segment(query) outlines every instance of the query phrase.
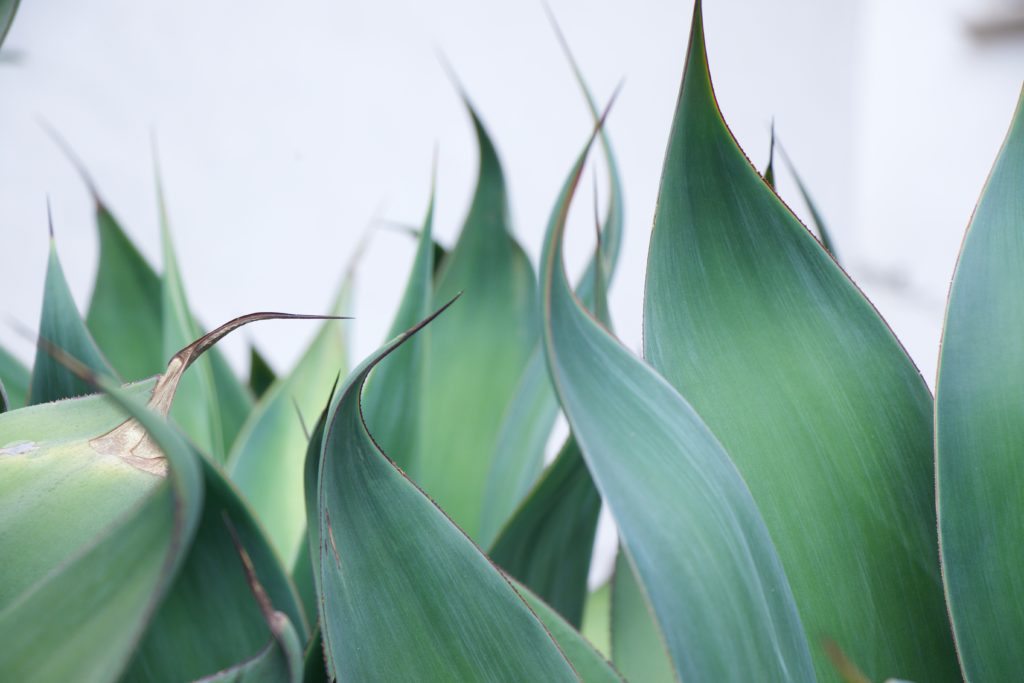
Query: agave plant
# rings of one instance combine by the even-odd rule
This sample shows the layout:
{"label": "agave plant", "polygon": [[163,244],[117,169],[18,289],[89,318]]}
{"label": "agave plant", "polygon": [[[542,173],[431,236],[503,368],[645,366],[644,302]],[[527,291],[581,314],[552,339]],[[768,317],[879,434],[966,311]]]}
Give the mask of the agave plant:
{"label": "agave plant", "polygon": [[[164,264],[159,274],[140,256],[93,186],[101,249],[97,280],[86,317],[76,311],[52,241],[32,372],[0,352],[0,679],[16,681],[492,681],[734,681],[1015,680],[1024,669],[1024,656],[1013,635],[1024,632],[1024,587],[1016,567],[1024,537],[1021,399],[1024,265],[1024,103],[1019,110],[970,224],[951,288],[936,399],[884,321],[839,265],[818,212],[809,201],[818,240],[775,194],[773,164],[759,174],[733,139],[714,99],[698,1],[666,157],[647,270],[643,359],[617,341],[605,295],[622,241],[622,189],[602,116],[584,86],[596,124],[557,197],[537,272],[513,236],[500,160],[480,117],[469,107],[480,150],[479,182],[460,237],[450,250],[434,243],[431,198],[389,342],[348,372],[344,321],[327,320],[294,369],[277,378],[256,353],[247,383],[234,376],[214,344],[240,325],[268,318],[337,318],[348,306],[354,270],[348,269],[329,316],[251,313],[204,334],[184,295],[161,193]],[[562,238],[581,176],[595,145],[601,148],[611,187],[594,254],[574,288],[563,265]],[[590,593],[586,585],[601,504],[614,516],[620,542],[612,580]],[[547,466],[544,451],[560,410],[571,432]]]}

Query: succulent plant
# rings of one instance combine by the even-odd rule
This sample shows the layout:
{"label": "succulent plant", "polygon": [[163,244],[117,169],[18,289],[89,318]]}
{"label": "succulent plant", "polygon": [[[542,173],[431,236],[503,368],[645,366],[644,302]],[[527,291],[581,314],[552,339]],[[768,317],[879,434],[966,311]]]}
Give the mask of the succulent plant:
{"label": "succulent plant", "polygon": [[[388,341],[350,372],[345,334],[353,268],[346,271],[328,316],[252,313],[204,333],[187,301],[160,192],[164,263],[159,274],[140,255],[91,182],[100,242],[99,273],[86,317],[80,316],[63,275],[52,234],[35,361],[31,371],[0,349],[0,679],[16,681],[610,681],[1015,680],[1024,670],[1024,654],[1013,636],[1024,631],[1024,586],[1017,568],[1024,536],[1022,288],[1024,269],[1024,103],[1020,106],[965,238],[950,293],[936,399],[890,329],[838,263],[821,215],[811,208],[817,239],[775,194],[773,162],[759,174],[733,139],[714,98],[698,1],[652,232],[646,284],[642,359],[617,341],[606,296],[623,237],[622,187],[602,114],[583,85],[596,124],[557,197],[537,272],[512,234],[501,161],[480,116],[467,104],[481,153],[477,188],[459,239],[449,250],[434,242],[432,197]],[[278,377],[253,349],[251,377],[238,379],[214,345],[234,328],[268,318],[327,318],[296,366]],[[563,264],[562,240],[583,169],[599,146],[611,186],[592,258],[574,287]],[[612,579],[591,592],[587,584],[599,511],[605,504],[616,522],[620,543]],[[545,447],[560,410],[571,432],[545,467]]]}

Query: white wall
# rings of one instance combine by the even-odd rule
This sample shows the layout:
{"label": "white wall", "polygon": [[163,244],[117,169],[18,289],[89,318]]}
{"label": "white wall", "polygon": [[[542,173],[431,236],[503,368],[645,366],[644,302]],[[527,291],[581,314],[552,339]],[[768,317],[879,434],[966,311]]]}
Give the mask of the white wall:
{"label": "white wall", "polygon": [[[72,286],[83,308],[91,288],[96,247],[87,194],[72,170],[35,121],[41,114],[63,132],[92,170],[107,200],[151,259],[159,260],[150,137],[157,136],[176,240],[192,304],[210,325],[251,310],[323,311],[360,234],[374,215],[415,223],[426,207],[432,151],[440,149],[438,233],[450,241],[465,210],[475,172],[475,150],[466,118],[435,54],[442,49],[458,72],[496,138],[508,169],[518,235],[535,256],[555,193],[590,128],[589,118],[539,2],[493,4],[459,0],[418,3],[411,0],[258,2],[245,5],[189,1],[173,3],[53,0],[23,5],[7,44],[22,55],[21,64],[0,67],[0,238],[0,273],[20,285],[0,298],[0,313],[36,325],[46,251],[45,196],[52,198],[59,250]],[[766,158],[768,122],[776,116],[778,129],[841,234],[852,234],[858,11],[851,4],[790,0],[769,6],[747,0],[714,0],[705,4],[709,47],[720,100],[738,137],[760,167]],[[682,67],[691,9],[689,2],[551,2],[600,99],[626,79],[609,123],[627,189],[628,237],[612,301],[621,335],[634,349],[639,346],[644,261],[666,137]],[[402,285],[412,246],[405,237],[381,232],[365,261],[355,325],[358,355],[379,343]],[[313,330],[306,324],[266,323],[247,332],[280,368],[291,363]],[[578,264],[589,247],[589,196],[569,245]],[[29,345],[0,324],[0,341],[27,356]],[[225,343],[231,357],[242,367],[246,333]]]}

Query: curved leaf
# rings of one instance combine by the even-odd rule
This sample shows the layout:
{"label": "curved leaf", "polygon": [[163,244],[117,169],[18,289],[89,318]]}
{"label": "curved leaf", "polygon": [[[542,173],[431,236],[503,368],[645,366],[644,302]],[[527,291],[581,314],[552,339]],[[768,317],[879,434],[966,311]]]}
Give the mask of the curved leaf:
{"label": "curved leaf", "polygon": [[582,308],[570,289],[562,260],[562,241],[568,205],[583,168],[581,156],[563,190],[548,229],[542,263],[542,301],[544,316],[544,344],[555,389],[594,480],[619,525],[620,534],[654,608],[678,677],[684,680],[814,680],[806,642],[789,586],[764,523],[747,488],[722,447],[682,397],[656,373],[628,351]]}
{"label": "curved leaf", "polygon": [[1022,94],[1012,124],[967,231],[951,287],[942,344],[936,397],[937,471],[941,551],[949,609],[966,680],[978,681],[1014,680],[1024,669],[1024,653],[1011,635],[1024,632],[1024,580],[1019,569],[1024,536],[1024,464],[1019,457],[1024,440],[1024,406],[1019,397],[1024,372],[1024,350],[1020,342],[1024,329],[1024,308],[1020,296],[1024,282],[1024,193],[1024,98]]}
{"label": "curved leaf", "polygon": [[[0,564],[6,594],[0,602],[0,671],[4,680],[31,681],[73,680],[86,682],[115,680],[127,662],[145,626],[177,572],[197,525],[203,497],[202,474],[190,448],[166,422],[140,405],[132,396],[99,377],[111,399],[99,396],[30,408],[0,416],[0,442],[7,443],[15,436],[23,446],[16,453],[4,448],[0,463],[5,472],[0,479],[0,532],[6,560]],[[88,440],[96,426],[109,427],[124,419],[125,412],[137,419],[171,464],[166,479],[141,471],[116,455],[96,452]],[[18,573],[41,558],[27,550],[19,551],[11,539],[34,523],[37,533],[25,535],[30,548],[56,554],[56,564]],[[89,534],[77,539],[59,524],[39,524],[30,511],[57,507],[60,520]],[[78,516],[51,504],[54,496],[66,505],[84,506]],[[45,547],[39,531],[58,537],[59,548]],[[23,450],[26,437],[35,449]]]}
{"label": "curved leaf", "polygon": [[95,389],[90,384],[73,373],[52,356],[46,345],[56,347],[84,364],[94,372],[113,378],[114,374],[102,353],[98,348],[81,318],[61,268],[54,241],[51,235],[48,262],[44,290],[44,298],[39,329],[39,335],[41,342],[38,346],[30,385],[28,403],[32,405],[93,393]]}
{"label": "curved leaf", "polygon": [[[479,541],[486,546],[492,544],[497,534],[530,490],[541,470],[545,448],[558,412],[558,403],[548,380],[545,356],[538,338],[506,410],[490,460],[491,464],[486,483]],[[605,217],[599,232],[598,254],[588,265],[576,291],[587,306],[592,300],[599,263],[607,286],[615,270],[621,248],[624,219],[624,201],[617,161],[607,133],[602,127],[599,137],[609,177],[609,196]],[[552,23],[589,108],[596,121],[600,115],[594,99],[560,29],[552,16]]]}
{"label": "curved leaf", "polygon": [[[275,637],[273,629],[280,618],[269,625],[261,615],[261,607],[253,598],[245,567],[232,543],[232,528],[244,547],[268,599],[282,614],[293,637],[304,642],[307,634],[303,609],[288,575],[255,520],[231,485],[211,463],[201,459],[206,493],[203,510],[193,543],[174,584],[140,644],[127,675],[130,680],[163,681],[174,683],[214,674],[265,651],[268,640]],[[281,649],[272,643],[264,657],[275,659]]]}
{"label": "curved leaf", "polygon": [[422,449],[410,474],[471,537],[478,534],[491,455],[507,407],[537,338],[536,287],[534,271],[525,253],[511,234],[504,176],[495,150],[479,118],[467,102],[480,149],[479,177],[473,201],[457,244],[445,260],[438,275],[434,295],[435,306],[464,291],[458,306],[428,332],[425,390],[430,397],[424,404]]}
{"label": "curved leaf", "polygon": [[644,315],[644,349],[647,359],[694,407],[725,448],[747,482],[767,522],[792,587],[820,677],[836,681],[836,674],[820,646],[822,636],[834,639],[876,680],[893,673],[924,681],[956,680],[959,676],[946,620],[937,563],[931,440],[931,398],[918,372],[869,302],[756,173],[732,137],[715,103],[707,62],[698,1],[684,77],[668,149],[649,256]]}
{"label": "curved leaf", "polygon": [[319,480],[320,564],[322,594],[321,621],[329,668],[339,680],[511,680],[538,681],[577,680],[575,674],[545,629],[503,576],[443,512],[391,463],[373,442],[359,411],[360,392],[371,369],[434,317],[390,342],[357,369],[332,401],[324,441]]}

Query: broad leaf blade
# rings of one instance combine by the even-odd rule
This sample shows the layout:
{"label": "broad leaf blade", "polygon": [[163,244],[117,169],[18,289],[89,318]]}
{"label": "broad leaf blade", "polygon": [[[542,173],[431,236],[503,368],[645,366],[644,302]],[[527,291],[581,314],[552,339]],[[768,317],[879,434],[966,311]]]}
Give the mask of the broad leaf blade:
{"label": "broad leaf blade", "polygon": [[56,347],[84,364],[94,372],[113,378],[114,373],[96,345],[80,316],[65,278],[57,255],[55,243],[51,237],[48,263],[44,289],[44,298],[39,329],[40,344],[37,349],[28,400],[32,405],[93,393],[95,389],[64,366],[51,353],[47,345]]}
{"label": "broad leaf blade", "polygon": [[1021,548],[1024,541],[1024,464],[1019,456],[1024,439],[1024,407],[1019,396],[1024,373],[1024,308],[1020,295],[1024,282],[1024,194],[1024,99],[1022,95],[1009,132],[968,228],[951,288],[941,349],[936,401],[938,490],[941,549],[947,598],[965,677],[974,681],[1013,680],[1024,670],[1024,653],[1012,634],[1024,633],[1024,579],[1020,570]]}
{"label": "broad leaf blade", "polygon": [[303,642],[307,634],[305,614],[289,576],[253,517],[233,487],[213,465],[201,459],[206,494],[201,518],[191,548],[174,584],[140,644],[128,674],[129,679],[171,683],[200,678],[228,668],[259,653],[275,634],[261,615],[260,606],[253,598],[244,567],[234,546],[228,523],[233,527],[241,544],[245,547],[268,599],[286,616],[289,628]]}
{"label": "broad leaf blade", "polygon": [[479,178],[473,201],[459,239],[439,271],[434,296],[435,307],[464,291],[458,305],[428,332],[425,390],[430,400],[425,401],[422,452],[411,475],[470,536],[478,534],[490,461],[502,419],[537,338],[536,287],[534,271],[525,253],[511,234],[505,181],[497,153],[476,113],[470,108],[480,150]]}
{"label": "broad leaf blade", "polygon": [[333,399],[325,435],[319,479],[321,582],[323,596],[321,618],[325,648],[333,671],[339,680],[512,680],[535,681],[577,680],[576,675],[542,625],[503,576],[435,505],[383,455],[374,443],[360,415],[359,396],[369,371],[417,330],[418,326],[387,345],[360,366]]}
{"label": "broad leaf blade", "polygon": [[[166,422],[148,411],[123,391],[105,382],[104,387],[122,412],[111,411],[106,399],[93,397],[18,411],[0,417],[0,431],[14,430],[0,441],[16,435],[30,436],[35,426],[45,427],[37,437],[40,449],[48,437],[55,442],[50,447],[68,466],[80,461],[79,476],[88,470],[102,478],[119,459],[88,450],[86,425],[115,424],[127,412],[142,424],[167,458],[171,467],[165,480],[135,471],[137,476],[153,480],[141,498],[124,497],[125,489],[95,501],[101,505],[107,497],[122,505],[121,515],[110,509],[110,524],[50,571],[35,575],[34,581],[0,606],[0,631],[6,644],[0,650],[0,669],[5,679],[24,681],[74,680],[87,682],[116,680],[124,668],[147,622],[179,568],[197,525],[203,496],[201,473],[190,448]],[[0,502],[0,514],[16,516],[26,501],[26,487],[19,487],[12,499],[7,491]],[[65,413],[67,418],[57,423],[69,433],[55,437],[49,412]],[[0,525],[6,535],[17,530],[17,523],[6,522]],[[4,466],[12,466],[8,457]]]}
{"label": "broad leaf blade", "polygon": [[766,527],[747,488],[720,444],[681,396],[656,373],[628,351],[582,308],[570,289],[562,261],[562,240],[568,206],[583,169],[581,156],[563,190],[549,226],[542,264],[542,295],[545,349],[557,394],[602,497],[611,510],[655,612],[676,671],[681,680],[814,680],[807,644],[789,587]]}
{"label": "broad leaf blade", "polygon": [[526,585],[577,629],[581,623],[587,591],[587,581],[601,501],[575,440],[570,437],[559,454],[503,530],[489,553],[489,557],[509,574]]}
{"label": "broad leaf blade", "polygon": [[714,100],[707,63],[698,2],[685,74],[668,150],[649,257],[644,316],[645,357],[688,400],[719,439],[748,483],[767,522],[792,586],[820,677],[836,681],[836,674],[820,646],[822,636],[836,640],[875,680],[894,673],[922,680],[954,680],[959,676],[945,615],[936,556],[930,395],[918,372],[872,306],[754,170],[730,134]]}
{"label": "broad leaf blade", "polygon": [[0,46],[4,42],[12,24],[20,2],[20,0],[0,0]]}

